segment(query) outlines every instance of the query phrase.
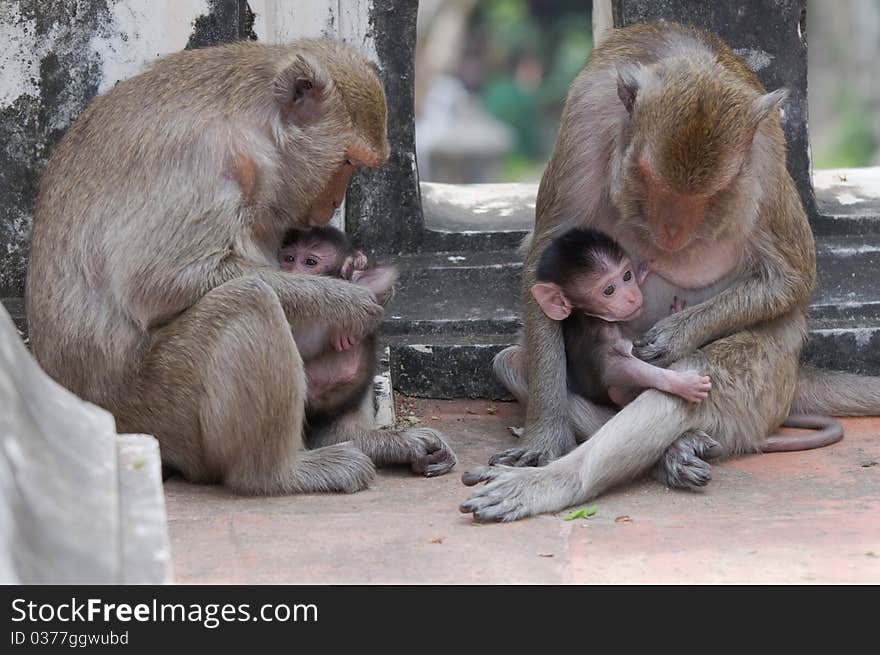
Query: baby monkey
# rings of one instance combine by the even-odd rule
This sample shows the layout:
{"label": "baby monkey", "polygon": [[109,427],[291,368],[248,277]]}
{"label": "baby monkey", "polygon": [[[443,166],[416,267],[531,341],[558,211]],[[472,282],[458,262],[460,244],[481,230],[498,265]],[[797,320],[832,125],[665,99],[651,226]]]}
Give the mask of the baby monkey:
{"label": "baby monkey", "polygon": [[[294,327],[294,338],[303,361],[308,382],[306,408],[311,422],[354,408],[370,387],[377,363],[375,332],[356,342],[351,333],[326,326],[312,326]],[[394,267],[370,265],[364,253],[354,249],[343,231],[328,226],[287,232],[278,255],[279,264],[286,272],[337,277],[368,288],[376,297],[378,303],[383,305],[390,300],[397,275]]]}
{"label": "baby monkey", "polygon": [[[646,387],[677,395],[692,403],[699,403],[707,397],[712,385],[709,378],[694,371],[676,371],[657,367],[640,360],[632,355],[632,341],[624,337],[618,324],[638,317],[642,307],[641,285],[649,273],[647,266],[634,272],[631,260],[613,239],[596,230],[576,228],[559,235],[544,251],[539,259],[536,275],[538,282],[529,289],[544,313],[552,320],[562,321],[567,363],[568,390],[600,404],[624,406]],[[671,308],[673,312],[684,308],[676,304]]]}

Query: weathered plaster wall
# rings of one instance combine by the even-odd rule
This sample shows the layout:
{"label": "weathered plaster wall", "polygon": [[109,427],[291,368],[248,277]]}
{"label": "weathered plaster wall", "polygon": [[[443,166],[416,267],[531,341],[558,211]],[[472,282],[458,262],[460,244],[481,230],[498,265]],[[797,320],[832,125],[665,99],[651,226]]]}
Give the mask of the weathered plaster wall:
{"label": "weathered plaster wall", "polygon": [[1,0],[0,5],[0,107],[0,297],[22,294],[32,215],[39,177],[51,151],[65,130],[97,93],[103,92],[119,80],[133,76],[155,58],[174,51],[252,35],[253,16],[248,14],[246,1],[225,0]]}

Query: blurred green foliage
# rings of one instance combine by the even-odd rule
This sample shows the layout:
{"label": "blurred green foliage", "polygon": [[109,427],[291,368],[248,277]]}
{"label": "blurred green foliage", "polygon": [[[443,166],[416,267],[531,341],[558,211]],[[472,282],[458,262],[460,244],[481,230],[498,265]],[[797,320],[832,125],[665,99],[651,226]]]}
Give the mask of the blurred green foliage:
{"label": "blurred green foliage", "polygon": [[487,111],[510,126],[515,131],[516,143],[514,150],[500,163],[504,180],[534,179],[538,177],[545,164],[552,146],[568,87],[583,65],[593,46],[590,3],[583,0],[486,0],[478,4],[471,18],[471,30],[480,37],[483,69],[482,85],[476,89]]}
{"label": "blurred green foliage", "polygon": [[813,168],[836,168],[869,166],[878,145],[866,121],[866,110],[862,102],[851,93],[845,92],[839,95],[835,103],[837,116],[834,127],[833,138],[824,148],[813,148]]}

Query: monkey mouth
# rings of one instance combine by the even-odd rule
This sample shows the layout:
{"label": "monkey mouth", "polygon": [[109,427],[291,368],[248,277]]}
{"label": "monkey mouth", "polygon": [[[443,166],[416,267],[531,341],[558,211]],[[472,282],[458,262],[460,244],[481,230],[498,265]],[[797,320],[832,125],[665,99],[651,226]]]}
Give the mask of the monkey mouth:
{"label": "monkey mouth", "polygon": [[634,319],[641,313],[642,309],[642,305],[638,306],[633,312],[626,316],[620,319],[621,322],[626,322]]}

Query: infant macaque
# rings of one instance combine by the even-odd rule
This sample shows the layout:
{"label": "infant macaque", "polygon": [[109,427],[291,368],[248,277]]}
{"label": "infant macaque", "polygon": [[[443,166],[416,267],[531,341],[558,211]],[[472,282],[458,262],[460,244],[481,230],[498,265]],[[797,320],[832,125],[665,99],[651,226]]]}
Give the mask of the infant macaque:
{"label": "infant macaque", "polygon": [[[321,325],[307,325],[294,327],[294,338],[304,363],[308,385],[306,408],[311,420],[320,415],[342,412],[355,406],[370,387],[376,367],[376,336],[373,332],[357,342],[350,333]],[[363,252],[354,250],[344,232],[332,227],[319,227],[306,230],[292,230],[286,235],[278,255],[279,264],[286,272],[337,277],[368,288],[376,297],[381,305],[390,300],[397,275],[394,267],[370,265]]]}
{"label": "infant macaque", "polygon": [[[569,390],[597,403],[621,406],[627,404],[644,388],[653,388],[677,395],[690,402],[699,403],[707,397],[711,387],[710,378],[695,371],[676,371],[660,368],[642,361],[632,355],[632,341],[624,337],[617,322],[633,320],[642,310],[641,286],[649,272],[646,268],[634,273],[631,260],[613,239],[596,230],[576,228],[559,235],[542,253],[536,272],[537,283],[530,290],[544,313],[553,320],[562,321],[567,360],[567,377]],[[671,311],[679,311],[682,306],[674,306]]]}

